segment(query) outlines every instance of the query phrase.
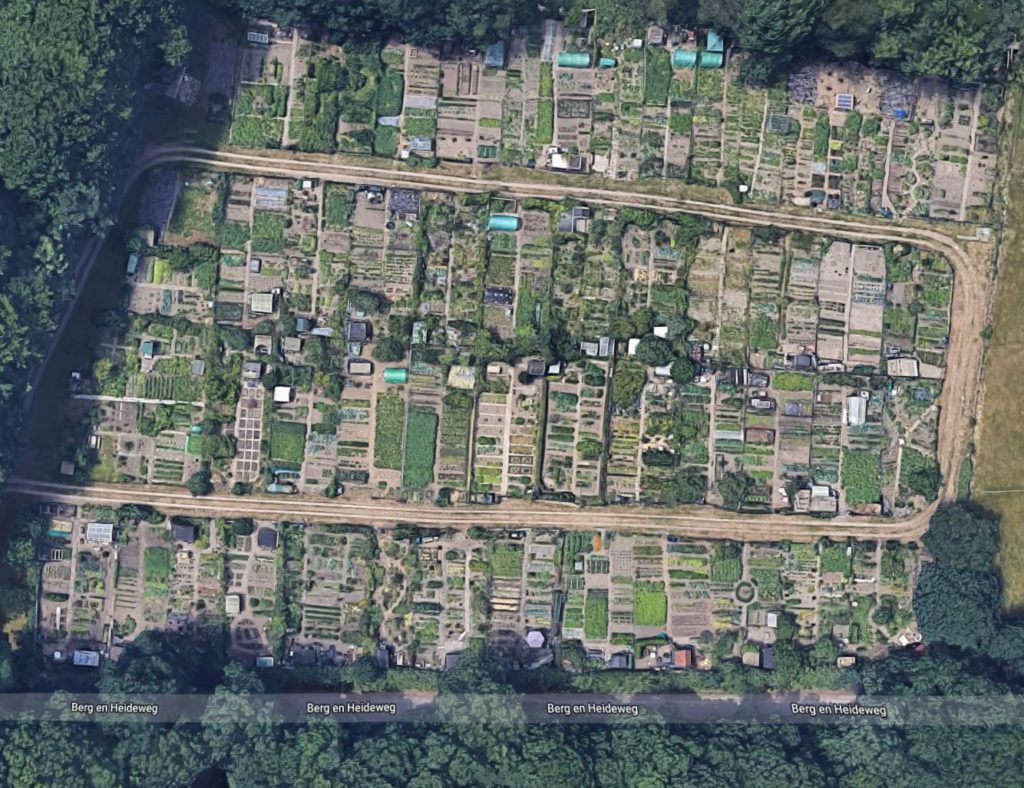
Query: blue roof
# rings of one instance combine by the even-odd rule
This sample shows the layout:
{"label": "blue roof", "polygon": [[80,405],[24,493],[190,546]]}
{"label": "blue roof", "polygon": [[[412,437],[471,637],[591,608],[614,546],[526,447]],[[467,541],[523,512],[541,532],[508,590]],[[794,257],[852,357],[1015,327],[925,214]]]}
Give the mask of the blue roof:
{"label": "blue roof", "polygon": [[723,37],[713,30],[709,30],[707,37],[707,50],[711,52],[724,52],[724,41]]}
{"label": "blue roof", "polygon": [[485,53],[484,63],[486,67],[504,68],[505,64],[505,45],[503,41],[499,41],[489,46]]}

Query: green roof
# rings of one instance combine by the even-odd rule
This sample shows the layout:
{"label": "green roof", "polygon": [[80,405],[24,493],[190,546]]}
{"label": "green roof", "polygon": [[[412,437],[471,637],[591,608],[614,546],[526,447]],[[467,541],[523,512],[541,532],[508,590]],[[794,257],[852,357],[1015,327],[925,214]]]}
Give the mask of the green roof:
{"label": "green roof", "polygon": [[404,368],[386,368],[384,371],[383,378],[386,383],[405,384],[408,379],[408,370]]}

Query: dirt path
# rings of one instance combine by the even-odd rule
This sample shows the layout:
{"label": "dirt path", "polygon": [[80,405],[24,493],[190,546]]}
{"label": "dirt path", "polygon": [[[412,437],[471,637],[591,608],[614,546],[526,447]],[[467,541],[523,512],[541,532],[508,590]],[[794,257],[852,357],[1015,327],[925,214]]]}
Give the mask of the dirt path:
{"label": "dirt path", "polygon": [[664,508],[634,506],[584,507],[540,501],[507,500],[496,506],[464,505],[441,509],[430,503],[407,503],[376,501],[324,500],[295,496],[252,495],[243,498],[221,494],[196,498],[177,488],[160,489],[152,485],[110,484],[86,486],[13,479],[7,485],[10,494],[56,502],[115,506],[142,501],[167,514],[232,517],[307,522],[356,523],[383,527],[405,522],[465,532],[473,526],[501,528],[553,528],[582,531],[601,529],[753,541],[815,541],[824,536],[840,538],[916,540],[927,526],[927,514],[896,522],[879,518],[824,520],[811,517],[769,514],[742,515],[703,506]]}

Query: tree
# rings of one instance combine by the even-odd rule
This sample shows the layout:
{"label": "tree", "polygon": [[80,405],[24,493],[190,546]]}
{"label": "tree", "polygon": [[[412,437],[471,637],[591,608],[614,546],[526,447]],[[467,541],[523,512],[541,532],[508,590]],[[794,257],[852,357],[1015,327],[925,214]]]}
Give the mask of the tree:
{"label": "tree", "polygon": [[611,400],[614,407],[622,409],[631,407],[635,405],[646,383],[647,377],[646,369],[630,361],[623,361],[616,366],[611,381]]}
{"label": "tree", "polygon": [[743,471],[725,473],[719,483],[719,491],[727,508],[739,510],[756,485],[755,480]]}
{"label": "tree", "polygon": [[379,294],[373,291],[361,289],[351,289],[348,293],[348,304],[354,308],[367,314],[376,314],[384,309],[386,305],[386,300]]}
{"label": "tree", "polygon": [[397,362],[402,360],[405,356],[405,347],[403,343],[394,337],[385,337],[377,342],[372,352],[372,357],[377,360],[384,362]]}
{"label": "tree", "polygon": [[213,486],[211,480],[211,473],[208,465],[204,464],[201,468],[190,476],[185,485],[187,490],[195,497],[207,495],[213,491]]}
{"label": "tree", "polygon": [[671,376],[674,381],[678,383],[683,384],[691,382],[695,376],[697,371],[697,367],[689,358],[683,357],[679,357],[672,363],[671,370]]}
{"label": "tree", "polygon": [[947,568],[974,571],[987,571],[991,569],[998,549],[998,527],[995,522],[975,515],[961,504],[940,508],[932,517],[922,541],[939,565]]}
{"label": "tree", "polygon": [[636,350],[636,360],[648,366],[662,366],[671,363],[675,355],[670,342],[663,338],[650,334],[641,338]]}
{"label": "tree", "polygon": [[922,635],[926,641],[939,641],[975,651],[985,651],[995,634],[1001,603],[1001,598],[998,580],[992,572],[977,572],[932,565],[923,567],[914,595],[913,608]]}
{"label": "tree", "polygon": [[789,64],[799,44],[807,38],[816,24],[824,3],[820,0],[747,0],[739,22],[739,39],[754,55],[753,61],[764,66],[764,74],[770,76]]}

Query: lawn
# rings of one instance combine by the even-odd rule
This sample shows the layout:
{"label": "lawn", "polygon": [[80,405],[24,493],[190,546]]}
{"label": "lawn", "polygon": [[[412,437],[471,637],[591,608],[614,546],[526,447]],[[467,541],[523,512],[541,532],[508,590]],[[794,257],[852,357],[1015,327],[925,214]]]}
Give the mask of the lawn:
{"label": "lawn", "polygon": [[922,495],[930,502],[937,497],[941,481],[939,469],[935,458],[909,446],[903,448],[900,470],[900,493],[907,495]]}
{"label": "lawn", "polygon": [[214,215],[215,206],[220,194],[216,187],[209,189],[202,185],[201,179],[191,179],[188,186],[182,185],[175,203],[169,226],[170,232],[189,238],[196,233],[210,238],[214,237],[216,230]]}
{"label": "lawn", "polygon": [[169,261],[164,258],[156,258],[150,270],[150,283],[157,284],[163,284],[171,280],[171,271]]}
{"label": "lawn", "polygon": [[408,420],[403,483],[406,488],[422,489],[433,481],[436,437],[439,417],[433,412],[413,408],[409,410]]}
{"label": "lawn", "polygon": [[523,554],[523,548],[516,544],[496,543],[493,547],[490,562],[493,576],[503,578],[520,578],[522,574]]}
{"label": "lawn", "polygon": [[401,397],[393,394],[382,394],[377,397],[374,450],[374,464],[379,469],[402,470],[402,445],[404,414],[404,403]]}
{"label": "lawn", "polygon": [[669,122],[671,132],[675,134],[687,135],[691,132],[693,124],[692,115],[685,111],[675,110],[671,116]]}
{"label": "lawn", "polygon": [[553,85],[552,64],[549,62],[543,62],[540,64],[539,87],[539,94],[540,98],[553,98]]}
{"label": "lawn", "polygon": [[373,147],[373,152],[377,155],[393,158],[397,154],[398,148],[398,132],[396,128],[389,126],[378,125],[374,130]]}
{"label": "lawn", "polygon": [[377,116],[396,116],[401,112],[403,100],[404,82],[402,75],[398,71],[387,70],[378,84],[375,99]]}
{"label": "lawn", "polygon": [[326,187],[325,192],[324,221],[326,229],[333,230],[339,230],[344,229],[348,226],[351,213],[351,205],[349,199],[349,190],[346,186],[331,184]]}
{"label": "lawn", "polygon": [[566,608],[563,619],[563,627],[567,629],[578,629],[583,627],[584,621],[583,610],[580,608]]}
{"label": "lawn", "polygon": [[432,110],[414,109],[410,109],[403,115],[403,131],[406,137],[422,137],[431,138],[435,137],[437,125],[436,120],[436,113]]}
{"label": "lawn", "polygon": [[606,638],[608,633],[608,594],[606,590],[600,589],[591,589],[587,591],[585,610],[584,630],[586,638],[591,639],[602,640]]}
{"label": "lawn", "polygon": [[846,543],[833,543],[828,540],[823,540],[820,545],[820,566],[821,572],[841,573],[845,575],[851,571],[851,563],[852,557],[846,554],[847,547]]}
{"label": "lawn", "polygon": [[243,84],[239,90],[236,107],[236,116],[257,116],[283,118],[287,111],[288,87],[281,85],[259,84]]}
{"label": "lawn", "polygon": [[789,372],[779,372],[774,374],[773,386],[775,389],[783,391],[812,391],[814,388],[815,378],[811,375]]}
{"label": "lawn", "polygon": [[536,127],[531,144],[538,145],[546,145],[550,144],[553,138],[554,120],[554,110],[553,101],[549,99],[544,99],[538,102]]}
{"label": "lawn", "polygon": [[284,248],[284,232],[289,224],[288,218],[283,215],[266,211],[255,211],[252,228],[252,243],[251,248],[253,252],[281,252]]}
{"label": "lawn", "polygon": [[764,601],[777,601],[782,599],[784,590],[780,574],[778,570],[772,569],[756,569],[751,571],[751,579],[756,586],[759,600]]}
{"label": "lawn", "polygon": [[284,121],[277,118],[268,118],[252,116],[238,116],[231,127],[231,143],[240,147],[253,148],[280,148],[284,130]]}
{"label": "lawn", "polygon": [[723,542],[715,545],[711,561],[710,577],[713,582],[730,584],[738,582],[742,576],[742,551],[740,545],[732,542]]}
{"label": "lawn", "polygon": [[663,582],[647,582],[637,581],[634,587],[634,624],[638,626],[664,626],[667,619],[667,600]]}
{"label": "lawn", "polygon": [[305,456],[305,445],[306,433],[304,424],[274,420],[270,425],[270,457],[272,461],[301,465]]}
{"label": "lawn", "polygon": [[644,89],[644,99],[646,104],[663,107],[667,104],[672,74],[669,51],[662,47],[647,47],[646,52],[646,65]]}
{"label": "lawn", "polygon": [[220,245],[225,248],[230,249],[241,250],[246,242],[249,240],[249,228],[248,224],[240,222],[230,221],[222,224],[219,229],[218,238]]}
{"label": "lawn", "polygon": [[1000,264],[993,310],[992,336],[985,354],[983,385],[984,397],[980,411],[980,423],[976,433],[978,448],[973,477],[973,499],[1000,517],[1000,552],[997,560],[1002,574],[1004,601],[1007,610],[1024,610],[1024,492],[985,494],[989,491],[1021,489],[1020,468],[1024,466],[1024,419],[1020,419],[1020,392],[1021,370],[1024,366],[1024,320],[1019,319],[1024,307],[1024,154],[1024,118],[1021,114],[1022,90],[1018,84],[1013,91],[1015,125],[1012,132],[1013,154],[1005,159],[1012,164]]}
{"label": "lawn", "polygon": [[144,567],[144,594],[149,597],[158,597],[166,594],[168,590],[168,583],[171,573],[171,552],[168,547],[145,547],[143,559]]}
{"label": "lawn", "polygon": [[861,504],[876,503],[881,495],[880,480],[879,457],[877,453],[869,451],[860,451],[844,448],[842,458],[841,481],[846,497],[847,504],[855,506]]}

